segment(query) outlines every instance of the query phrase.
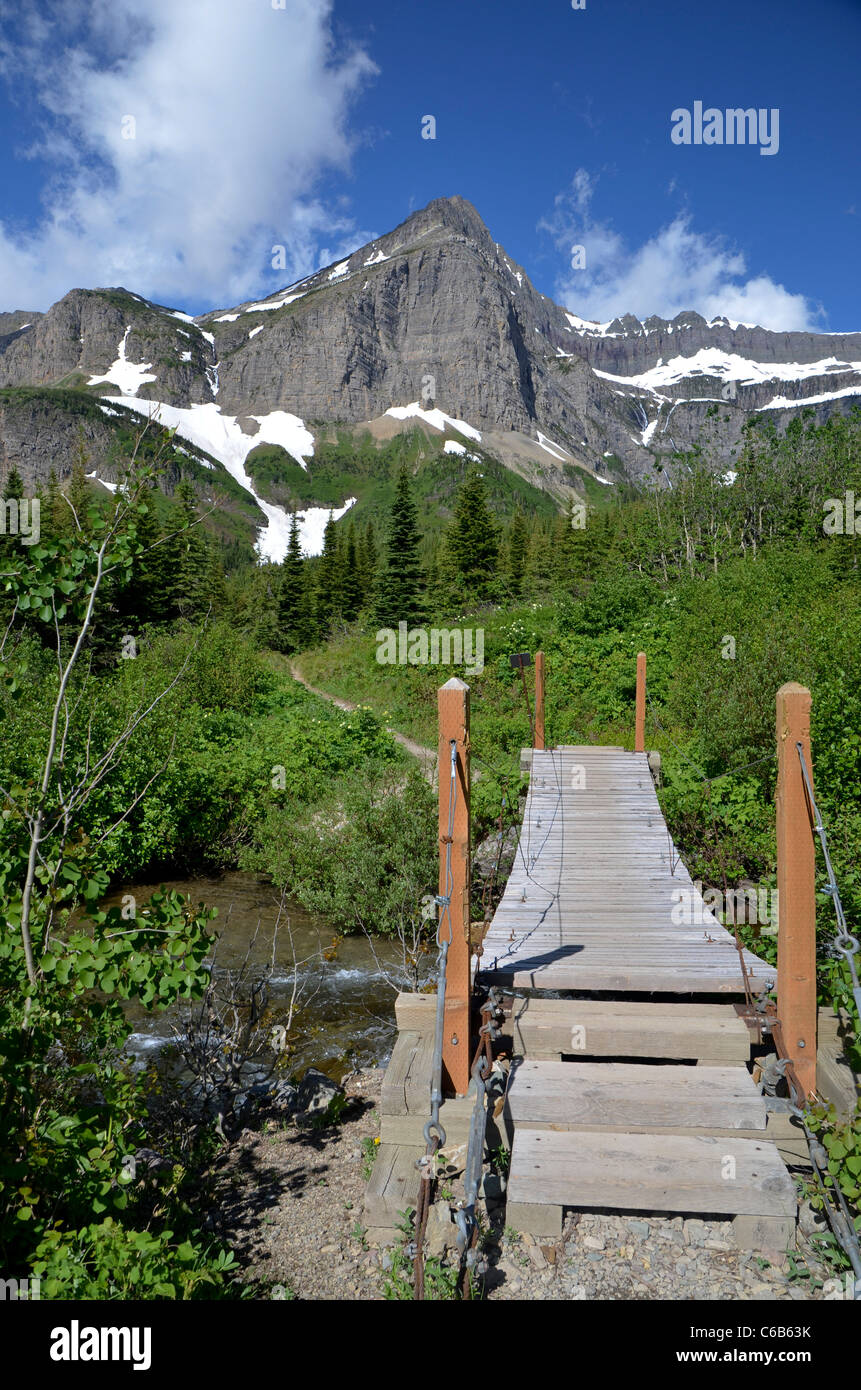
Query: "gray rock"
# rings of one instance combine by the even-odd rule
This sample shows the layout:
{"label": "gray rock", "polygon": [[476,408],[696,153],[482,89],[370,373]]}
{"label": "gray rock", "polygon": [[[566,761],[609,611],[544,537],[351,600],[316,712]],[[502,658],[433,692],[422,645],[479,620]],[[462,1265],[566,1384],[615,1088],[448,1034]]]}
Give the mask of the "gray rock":
{"label": "gray rock", "polygon": [[153,1174],[172,1170],[173,1166],[172,1161],[151,1148],[143,1147],[135,1152],[134,1157],[137,1173],[146,1172]]}
{"label": "gray rock", "polygon": [[822,1212],[815,1211],[808,1200],[801,1203],[799,1211],[799,1228],[803,1235],[810,1236],[822,1232],[827,1226],[827,1222]]}
{"label": "gray rock", "polygon": [[299,1113],[313,1115],[325,1111],[334,1097],[343,1094],[343,1088],[322,1072],[314,1068],[309,1068],[301,1082],[296,1097],[296,1108]]}
{"label": "gray rock", "polygon": [[650,1226],[648,1222],[636,1219],[627,1219],[626,1226],[629,1232],[640,1239],[647,1239],[650,1233]]}
{"label": "gray rock", "polygon": [[703,1246],[709,1234],[709,1230],[705,1222],[694,1219],[689,1219],[684,1222],[683,1228],[685,1243],[690,1246],[699,1247]]}

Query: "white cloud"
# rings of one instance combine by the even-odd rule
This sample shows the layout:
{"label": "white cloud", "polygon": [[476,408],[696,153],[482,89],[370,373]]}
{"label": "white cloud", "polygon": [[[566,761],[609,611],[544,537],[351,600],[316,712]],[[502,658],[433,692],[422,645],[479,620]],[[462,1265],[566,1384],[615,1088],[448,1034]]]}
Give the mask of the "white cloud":
{"label": "white cloud", "polygon": [[[355,143],[347,129],[351,103],[377,68],[361,48],[336,50],[330,27],[332,0],[286,0],[282,10],[267,0],[150,0],[55,0],[25,22],[23,32],[0,48],[0,69],[12,88],[36,97],[45,130],[35,150],[51,170],[41,225],[24,235],[0,223],[0,307],[45,307],[74,286],[123,285],[162,301],[210,304],[239,301],[316,269],[321,243],[353,249],[367,238],[342,211],[333,216],[314,190],[326,168],[346,169]],[[287,247],[287,271],[271,271],[271,246]],[[123,138],[124,117],[134,117],[135,139]]]}
{"label": "white cloud", "polygon": [[815,328],[822,315],[803,294],[794,294],[764,274],[745,279],[746,263],[742,252],[729,249],[720,236],[694,231],[689,213],[680,213],[640,246],[630,247],[612,225],[593,218],[591,209],[596,180],[582,167],[575,175],[570,189],[557,196],[552,214],[538,223],[541,229],[549,232],[570,263],[573,245],[585,247],[586,268],[567,271],[556,283],[557,296],[580,317],[605,322],[629,312],[642,319],[654,313],[667,319],[691,308],[709,319],[719,315],[776,330],[788,331]]}

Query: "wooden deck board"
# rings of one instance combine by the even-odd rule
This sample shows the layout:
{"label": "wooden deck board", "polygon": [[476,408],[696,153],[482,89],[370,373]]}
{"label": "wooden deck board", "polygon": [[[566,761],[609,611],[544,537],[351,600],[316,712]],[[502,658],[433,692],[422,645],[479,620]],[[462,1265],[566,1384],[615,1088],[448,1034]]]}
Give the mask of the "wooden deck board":
{"label": "wooden deck board", "polygon": [[598,1129],[636,1127],[695,1131],[745,1129],[766,1131],[766,1105],[747,1070],[740,1066],[702,1068],[678,1065],[544,1061],[526,1061],[517,1066],[510,1082],[507,1101],[514,1127],[567,1129],[577,1126]]}
{"label": "wooden deck board", "polygon": [[[483,940],[482,973],[521,987],[625,992],[744,993],[736,940],[709,911],[672,843],[660,809],[645,754],[586,746],[534,752],[529,794],[515,862],[502,900]],[[743,956],[755,992],[763,992],[773,984],[774,970],[747,950]]]}
{"label": "wooden deck board", "polygon": [[564,1132],[520,1128],[515,1134],[508,1188],[508,1202],[541,1205],[738,1214],[795,1218],[796,1204],[795,1185],[772,1144],[753,1140],[630,1133]]}

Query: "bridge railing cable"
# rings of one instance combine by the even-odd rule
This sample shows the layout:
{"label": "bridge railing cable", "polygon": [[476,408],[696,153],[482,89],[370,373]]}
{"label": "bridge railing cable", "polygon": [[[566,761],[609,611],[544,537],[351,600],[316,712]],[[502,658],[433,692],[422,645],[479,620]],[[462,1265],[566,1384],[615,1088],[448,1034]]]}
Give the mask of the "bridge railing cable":
{"label": "bridge railing cable", "polygon": [[815,799],[802,745],[799,741],[796,746],[801,766],[801,770],[809,805],[812,831],[820,840],[829,884],[821,891],[831,897],[834,906],[838,928],[832,944],[833,949],[843,956],[849,970],[855,1006],[861,1022],[861,987],[855,958],[859,951],[859,940],[849,931],[830,855],[826,830]]}

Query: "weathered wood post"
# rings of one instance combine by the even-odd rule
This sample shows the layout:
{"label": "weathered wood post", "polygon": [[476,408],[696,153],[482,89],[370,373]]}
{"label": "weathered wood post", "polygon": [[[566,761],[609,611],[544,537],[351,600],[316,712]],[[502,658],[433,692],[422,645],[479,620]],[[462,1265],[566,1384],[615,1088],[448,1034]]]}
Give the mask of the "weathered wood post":
{"label": "weathered wood post", "polygon": [[[440,852],[439,896],[450,898],[449,912],[439,907],[444,940],[451,925],[451,942],[448,954],[443,1053],[443,1088],[456,1095],[465,1095],[469,1087],[471,1054],[470,1017],[470,850],[469,687],[455,676],[438,690],[439,740],[439,830]],[[454,787],[451,776],[453,744],[456,757]],[[450,821],[451,827],[450,857],[448,841]]]}
{"label": "weathered wood post", "polygon": [[807,688],[793,682],[782,685],[776,696],[778,773],[776,797],[778,917],[777,1009],[783,1040],[801,1085],[808,1096],[816,1087],[816,1030],[815,845],[797,745],[801,743],[812,787],[813,775],[810,741],[811,694]]}
{"label": "weathered wood post", "polygon": [[645,719],[646,697],[646,654],[641,651],[637,657],[636,696],[635,729],[635,752],[645,752]]}
{"label": "weathered wood post", "polygon": [[545,656],[542,650],[535,653],[535,713],[534,736],[534,748],[542,751],[545,747]]}

